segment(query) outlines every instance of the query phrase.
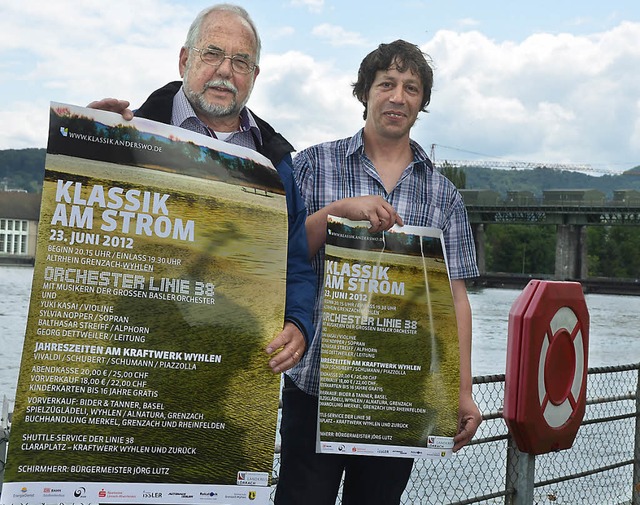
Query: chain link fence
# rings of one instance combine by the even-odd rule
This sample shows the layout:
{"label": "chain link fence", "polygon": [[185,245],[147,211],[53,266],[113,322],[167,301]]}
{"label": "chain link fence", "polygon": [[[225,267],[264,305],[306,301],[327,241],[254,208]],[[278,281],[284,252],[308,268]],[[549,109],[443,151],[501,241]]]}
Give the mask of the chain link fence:
{"label": "chain link fence", "polygon": [[[505,380],[504,375],[474,377],[474,398],[485,418],[472,442],[448,460],[416,460],[411,477],[402,499],[402,505],[464,505],[468,504],[501,505],[549,504],[554,505],[640,505],[640,363],[632,365],[589,369],[587,380],[587,405],[583,422],[572,447],[566,450],[535,456],[533,482],[526,482],[524,487],[532,488],[533,501],[523,501],[522,492],[517,491],[518,479],[522,479],[512,458],[507,457],[510,451],[526,457],[514,448],[502,415]],[[275,474],[279,463],[276,455]]]}

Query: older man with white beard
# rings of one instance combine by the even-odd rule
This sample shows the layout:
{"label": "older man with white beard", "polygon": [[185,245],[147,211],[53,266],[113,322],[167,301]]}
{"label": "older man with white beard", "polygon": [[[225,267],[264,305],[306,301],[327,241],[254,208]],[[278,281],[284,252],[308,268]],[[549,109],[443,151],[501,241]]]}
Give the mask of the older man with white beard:
{"label": "older man with white beard", "polygon": [[[284,371],[298,363],[314,335],[311,316],[315,292],[315,276],[310,266],[305,228],[306,211],[292,173],[291,145],[265,121],[250,111],[246,105],[259,72],[260,40],[256,27],[244,8],[230,4],[218,4],[201,11],[191,25],[179,54],[179,70],[183,81],[174,81],[153,92],[135,113],[135,117],[142,117],[177,126],[254,150],[269,158],[280,174],[286,193],[288,216],[287,295],[283,329],[266,348],[269,365],[275,374]],[[134,117],[128,101],[111,98],[91,102],[88,107],[121,113],[126,120]]]}

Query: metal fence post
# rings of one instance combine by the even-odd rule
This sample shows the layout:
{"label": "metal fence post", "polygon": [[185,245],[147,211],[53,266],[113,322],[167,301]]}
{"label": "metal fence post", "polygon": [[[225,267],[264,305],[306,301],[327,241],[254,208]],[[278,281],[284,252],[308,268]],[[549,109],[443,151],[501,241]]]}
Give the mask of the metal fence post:
{"label": "metal fence post", "polygon": [[535,456],[530,454],[519,451],[512,437],[508,437],[506,469],[506,490],[505,505],[532,505],[535,476]]}
{"label": "metal fence post", "polygon": [[633,477],[632,505],[640,505],[640,367],[638,370],[638,378],[636,390],[636,412],[635,435],[634,454]]}
{"label": "metal fence post", "polygon": [[0,494],[1,494],[4,478],[4,473],[6,460],[7,446],[9,435],[9,403],[7,397],[3,396],[0,424]]}

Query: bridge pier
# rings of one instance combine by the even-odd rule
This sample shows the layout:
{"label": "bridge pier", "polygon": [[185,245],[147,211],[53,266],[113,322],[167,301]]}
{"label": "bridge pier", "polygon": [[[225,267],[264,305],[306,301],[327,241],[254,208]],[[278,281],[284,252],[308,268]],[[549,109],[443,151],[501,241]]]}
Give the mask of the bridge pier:
{"label": "bridge pier", "polygon": [[[571,224],[558,224],[556,230],[555,274],[554,280],[579,280],[588,278],[588,268],[586,226]],[[471,223],[476,251],[476,259],[480,275],[486,275],[485,227],[483,223]]]}
{"label": "bridge pier", "polygon": [[558,224],[556,235],[555,274],[555,280],[562,280],[573,279],[578,280],[587,278],[587,255],[586,228],[584,225],[564,224]]}

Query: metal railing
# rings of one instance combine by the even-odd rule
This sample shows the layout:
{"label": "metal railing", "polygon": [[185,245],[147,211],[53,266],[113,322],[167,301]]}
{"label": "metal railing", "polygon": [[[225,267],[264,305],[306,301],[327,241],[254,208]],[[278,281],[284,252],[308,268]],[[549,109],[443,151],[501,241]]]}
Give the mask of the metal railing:
{"label": "metal railing", "polygon": [[[474,377],[474,398],[482,413],[484,420],[472,442],[449,460],[416,460],[411,477],[402,499],[402,505],[466,505],[471,504],[494,505],[531,505],[535,504],[574,505],[640,505],[640,363],[627,365],[589,369],[587,377],[587,404],[584,419],[572,447],[566,450],[535,456],[520,452],[514,445],[502,416],[505,379],[504,375]],[[8,403],[5,397],[0,425],[0,484],[6,458],[6,442],[9,420]],[[279,471],[279,455],[275,456],[274,477]]]}
{"label": "metal railing", "polygon": [[[416,460],[411,477],[401,501],[402,505],[464,505],[471,504],[494,505],[530,505],[534,504],[573,505],[640,505],[640,364],[589,369],[587,379],[587,404],[584,418],[572,447],[566,450],[537,456],[522,453],[515,448],[502,415],[505,379],[504,375],[474,377],[474,398],[483,414],[483,421],[473,441],[448,460]],[[276,456],[276,473],[279,460]]]}

